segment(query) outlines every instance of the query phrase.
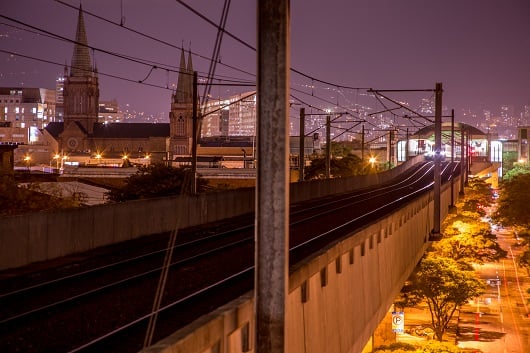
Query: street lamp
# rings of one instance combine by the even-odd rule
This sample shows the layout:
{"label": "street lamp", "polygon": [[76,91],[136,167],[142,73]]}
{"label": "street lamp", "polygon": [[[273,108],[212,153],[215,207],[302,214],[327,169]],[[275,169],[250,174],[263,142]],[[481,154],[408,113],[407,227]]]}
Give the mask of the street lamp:
{"label": "street lamp", "polygon": [[376,157],[373,157],[373,156],[369,158],[369,162],[371,165],[372,170],[374,167],[374,165],[376,161]]}
{"label": "street lamp", "polygon": [[31,158],[29,155],[26,155],[24,158],[25,163],[26,161],[28,172],[31,172],[30,168],[30,164]]}
{"label": "street lamp", "polygon": [[56,169],[59,170],[59,161],[61,158],[61,157],[58,153],[54,155],[53,159],[57,160],[56,161]]}

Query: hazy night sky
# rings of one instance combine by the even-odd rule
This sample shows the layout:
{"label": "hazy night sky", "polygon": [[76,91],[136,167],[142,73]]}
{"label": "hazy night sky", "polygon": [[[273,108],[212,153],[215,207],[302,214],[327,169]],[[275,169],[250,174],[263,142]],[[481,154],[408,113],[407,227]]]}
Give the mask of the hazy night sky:
{"label": "hazy night sky", "polygon": [[[497,115],[501,104],[513,105],[517,114],[530,101],[530,0],[448,0],[440,1],[418,0],[291,0],[291,66],[307,75],[335,84],[353,87],[384,89],[413,89],[434,88],[436,82],[442,82],[444,87],[443,105],[458,112],[469,107],[479,114],[484,107]],[[176,46],[165,45],[84,14],[89,46],[153,62],[158,66],[178,69],[181,45],[204,57],[193,56],[194,69],[205,75],[215,40],[217,30],[174,0],[123,0],[123,25]],[[100,100],[116,98],[123,109],[127,102],[134,110],[166,117],[170,106],[170,90],[142,85],[104,76],[110,74],[136,81],[145,79],[151,66],[134,63],[95,50],[95,58],[100,75]],[[75,37],[77,10],[52,0],[1,0],[0,14],[71,39]],[[0,18],[0,49],[63,64],[71,61],[73,44],[11,27],[24,27],[5,18]],[[63,71],[62,67],[0,52],[0,86],[17,86],[54,88],[56,79]],[[239,70],[219,64],[216,74],[243,81],[255,81],[256,53],[225,35],[221,50],[221,62]],[[252,46],[256,47],[256,0],[232,0],[226,29]],[[329,101],[351,106],[366,90],[336,89],[332,86],[312,81],[292,72],[292,88],[299,89],[312,84],[316,86],[312,93]],[[83,0],[83,9],[119,23],[121,0]],[[223,0],[185,0],[188,4],[213,21],[219,23]],[[157,68],[144,82],[164,87],[175,83],[178,74]],[[214,97],[254,89],[250,87],[216,87],[211,90]],[[298,97],[322,108],[329,107],[329,103],[313,99],[307,94],[292,92]],[[374,98],[366,101],[376,109],[381,108]],[[76,8],[80,1],[63,0]],[[409,100],[406,95],[393,95],[395,99]]]}

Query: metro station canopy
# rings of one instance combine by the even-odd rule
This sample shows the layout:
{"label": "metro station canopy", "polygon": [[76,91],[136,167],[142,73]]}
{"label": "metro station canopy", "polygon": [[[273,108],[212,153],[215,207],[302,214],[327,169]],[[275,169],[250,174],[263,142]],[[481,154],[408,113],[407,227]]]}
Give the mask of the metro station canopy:
{"label": "metro station canopy", "polygon": [[[463,123],[454,123],[455,156],[460,156],[463,131],[466,143],[470,145],[470,154],[475,157],[487,157],[489,153],[489,140],[490,136],[473,126]],[[398,141],[398,160],[404,160],[405,152],[405,148],[407,151],[407,155],[411,156],[424,154],[427,155],[434,153],[435,133],[434,123],[421,129],[409,136],[407,140]],[[451,132],[452,128],[450,122],[444,122],[442,125],[442,154],[449,156],[451,153],[451,140],[452,136]]]}

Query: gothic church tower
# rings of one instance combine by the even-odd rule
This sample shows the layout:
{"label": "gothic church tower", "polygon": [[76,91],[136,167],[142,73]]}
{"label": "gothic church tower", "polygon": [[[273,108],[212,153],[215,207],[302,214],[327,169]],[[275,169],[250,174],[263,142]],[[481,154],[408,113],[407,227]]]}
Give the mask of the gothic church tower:
{"label": "gothic church tower", "polygon": [[169,114],[170,124],[170,151],[173,156],[178,155],[190,155],[192,148],[193,120],[192,114],[193,104],[193,67],[192,63],[191,52],[189,52],[187,66],[186,65],[184,50],[182,49],[181,54],[177,88],[172,97],[171,106],[171,110]]}
{"label": "gothic church tower", "polygon": [[66,75],[64,83],[64,129],[61,135],[61,148],[65,150],[76,151],[85,151],[91,148],[88,137],[92,136],[94,125],[98,120],[99,100],[99,90],[97,70],[92,67],[87,42],[87,37],[85,29],[82,7],[80,6],[79,10],[76,35],[76,43],[74,47],[69,75]]}

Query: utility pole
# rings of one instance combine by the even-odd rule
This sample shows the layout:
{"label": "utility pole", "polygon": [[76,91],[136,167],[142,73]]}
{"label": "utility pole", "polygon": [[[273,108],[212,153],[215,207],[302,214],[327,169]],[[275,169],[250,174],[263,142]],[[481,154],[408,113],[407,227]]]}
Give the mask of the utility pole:
{"label": "utility pole", "polygon": [[408,152],[409,146],[409,129],[407,126],[406,131],[406,136],[405,149],[404,160],[405,162],[408,161],[408,156],[409,156]]}
{"label": "utility pole", "polygon": [[262,0],[257,2],[257,21],[258,25],[257,42],[257,100],[258,126],[258,158],[256,188],[255,233],[255,281],[254,300],[256,321],[255,332],[255,353],[285,353],[285,320],[288,283],[289,205],[289,113],[290,23],[290,0]]}
{"label": "utility pole", "polygon": [[191,186],[191,192],[194,196],[197,192],[197,185],[196,181],[197,167],[197,150],[198,138],[197,134],[198,130],[198,106],[197,83],[197,71],[193,71],[193,90],[192,105],[193,103],[192,112],[192,152],[191,171],[192,175]]}
{"label": "utility pole", "polygon": [[364,124],[362,125],[361,136],[361,164],[364,168],[364,153],[365,137],[365,133]]}
{"label": "utility pole", "polygon": [[471,147],[470,149],[471,141],[471,129],[466,129],[466,186],[470,185],[469,184],[469,174],[471,174]]}
{"label": "utility pole", "polygon": [[331,154],[331,142],[330,133],[331,123],[331,119],[330,115],[326,115],[326,152],[325,165],[326,169],[325,173],[326,179],[330,179],[330,174]]}
{"label": "utility pole", "polygon": [[[454,162],[454,151],[455,147],[454,132],[455,132],[454,125],[454,109],[452,109],[451,112],[451,161],[452,165]],[[455,178],[451,177],[451,193],[450,204],[449,208],[450,210],[454,209],[454,179]]]}
{"label": "utility pole", "polygon": [[300,132],[299,133],[300,137],[299,146],[299,181],[304,181],[304,177],[305,157],[305,108],[302,107],[300,110],[300,123],[299,128]]}
{"label": "utility pole", "polygon": [[439,240],[441,236],[440,232],[441,218],[441,175],[441,138],[442,94],[443,94],[442,83],[436,83],[435,94],[435,129],[434,174],[434,216],[433,229],[430,238],[431,241]]}
{"label": "utility pole", "polygon": [[463,125],[461,122],[460,127],[460,134],[461,140],[460,147],[461,145],[460,152],[460,190],[459,195],[462,197],[465,193],[464,189],[465,183],[465,170],[467,169],[465,166],[466,161],[464,155],[465,157],[465,130]]}

